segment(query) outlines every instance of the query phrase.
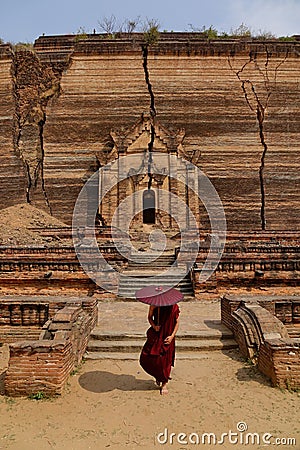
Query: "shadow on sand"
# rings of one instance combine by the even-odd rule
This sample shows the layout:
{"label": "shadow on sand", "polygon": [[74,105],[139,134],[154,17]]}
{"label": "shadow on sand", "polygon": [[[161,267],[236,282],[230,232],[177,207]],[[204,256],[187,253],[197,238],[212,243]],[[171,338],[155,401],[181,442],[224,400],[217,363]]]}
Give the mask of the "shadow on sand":
{"label": "shadow on sand", "polygon": [[239,362],[244,365],[238,369],[236,373],[237,379],[242,382],[247,382],[254,381],[261,384],[265,386],[271,387],[272,385],[269,379],[263,374],[259,371],[255,364],[252,364],[250,360],[245,358],[239,353],[239,349],[232,350],[222,350],[222,353],[231,359]]}
{"label": "shadow on sand", "polygon": [[124,391],[141,391],[158,390],[157,386],[155,386],[154,381],[150,380],[144,380],[138,379],[131,375],[122,374],[120,375],[109,372],[101,371],[93,371],[82,374],[79,378],[79,383],[82,388],[95,393],[103,393],[111,391],[116,389]]}
{"label": "shadow on sand", "polygon": [[239,381],[247,382],[254,381],[263,385],[267,387],[272,387],[271,381],[263,374],[259,372],[259,371],[255,365],[249,365],[249,364],[245,362],[245,366],[237,370],[236,374]]}

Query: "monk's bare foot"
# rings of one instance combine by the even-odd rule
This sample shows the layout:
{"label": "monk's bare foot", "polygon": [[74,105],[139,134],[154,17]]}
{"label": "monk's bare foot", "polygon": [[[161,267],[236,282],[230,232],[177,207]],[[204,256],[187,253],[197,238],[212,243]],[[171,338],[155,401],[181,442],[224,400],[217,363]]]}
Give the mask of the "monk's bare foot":
{"label": "monk's bare foot", "polygon": [[163,384],[160,388],[160,393],[161,395],[165,395],[168,394],[168,390],[166,386],[164,385]]}

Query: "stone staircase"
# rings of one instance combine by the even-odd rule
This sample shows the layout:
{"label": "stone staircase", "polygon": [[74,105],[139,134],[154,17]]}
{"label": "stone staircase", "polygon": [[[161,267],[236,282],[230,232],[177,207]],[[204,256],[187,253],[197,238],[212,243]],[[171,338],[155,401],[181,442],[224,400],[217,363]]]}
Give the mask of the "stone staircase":
{"label": "stone staircase", "polygon": [[[146,339],[145,333],[133,333],[115,332],[113,331],[107,332],[97,327],[92,332],[85,356],[86,359],[108,359],[137,360]],[[232,332],[222,325],[220,321],[214,321],[214,327],[209,330],[204,330],[179,332],[176,338],[176,359],[199,359],[203,358],[206,352],[221,350],[228,350],[237,348],[237,344],[233,337]]]}
{"label": "stone staircase", "polygon": [[[128,268],[121,274],[118,293],[120,297],[127,298],[135,298],[135,292],[140,289],[149,285],[166,286],[170,286],[178,288],[183,294],[186,300],[194,297],[194,294],[189,274],[182,274],[176,266],[171,267],[175,260],[174,253],[166,252],[157,255],[153,252],[151,255],[147,254],[140,254],[132,255],[133,259],[129,261]],[[162,274],[168,270],[169,272],[167,276]]]}
{"label": "stone staircase", "polygon": [[143,254],[139,253],[135,255],[134,253],[131,258],[128,265],[128,270],[134,270],[142,268],[148,268],[160,270],[170,266],[174,263],[175,257],[173,252],[166,251],[162,254],[151,253]]}

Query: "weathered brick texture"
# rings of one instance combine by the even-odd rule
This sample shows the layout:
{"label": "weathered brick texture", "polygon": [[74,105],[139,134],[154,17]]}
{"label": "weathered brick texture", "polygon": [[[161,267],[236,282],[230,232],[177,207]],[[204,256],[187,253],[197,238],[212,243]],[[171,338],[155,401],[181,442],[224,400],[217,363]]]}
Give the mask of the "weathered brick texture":
{"label": "weathered brick texture", "polygon": [[267,340],[261,345],[258,358],[258,369],[271,379],[273,385],[286,389],[300,389],[300,343],[288,343],[284,340],[276,339],[272,340]]}
{"label": "weathered brick texture", "polygon": [[[221,312],[222,322],[233,331],[241,352],[245,358],[250,358],[256,363],[259,370],[269,378],[274,386],[291,389],[300,389],[300,344],[297,312],[299,303],[299,297],[261,296],[250,297],[242,296],[224,296],[221,303]],[[292,310],[296,310],[295,323],[293,319]]]}
{"label": "weathered brick texture", "polygon": [[24,341],[16,343],[10,345],[10,354],[9,365],[5,377],[5,393],[10,396],[25,396],[42,392],[47,395],[60,394],[69,375],[74,366],[74,355],[72,351],[72,344],[70,340],[57,340],[51,341],[44,340],[42,341]]}
{"label": "weathered brick texture", "polygon": [[[195,293],[200,295],[200,290],[207,289],[213,290],[217,287],[225,286],[229,288],[233,286],[257,287],[264,286],[268,287],[278,285],[298,286],[300,277],[300,253],[299,240],[300,236],[298,232],[291,233],[279,232],[267,233],[269,232],[251,233],[229,233],[226,238],[226,242],[223,253],[217,265],[215,271],[205,283],[201,282],[201,274],[202,268],[207,259],[210,246],[210,241],[201,240],[200,247],[195,266],[192,272]],[[216,256],[210,254],[210,260],[214,263],[214,259],[218,260],[217,255],[217,251],[215,251]],[[294,315],[300,315],[296,305]],[[267,302],[265,306],[266,308],[273,303]]]}
{"label": "weathered brick texture", "polygon": [[[161,33],[159,41],[147,51],[147,67],[155,102],[156,116],[166,129],[185,129],[184,150],[188,158],[198,150],[197,163],[213,182],[223,202],[229,230],[259,230],[263,227],[269,230],[299,230],[299,122],[297,114],[299,75],[299,42],[226,40],[210,41],[194,33]],[[25,200],[29,174],[32,179],[31,193],[34,204],[45,209],[70,224],[75,201],[84,182],[96,169],[98,164],[111,149],[111,130],[129,129],[144,113],[149,113],[150,101],[143,65],[143,35],[136,34],[128,35],[124,34],[117,39],[106,39],[98,35],[90,35],[81,41],[74,36],[41,37],[35,41],[34,53],[18,52],[14,55],[10,46],[0,46],[0,106],[1,150],[0,182],[7,195],[1,198],[0,208]],[[12,131],[19,112],[26,112],[31,121],[19,124],[20,150]],[[202,229],[210,229],[206,212],[201,207]],[[37,123],[41,124],[43,140],[39,140]],[[154,141],[154,151],[161,150]],[[259,106],[261,113],[258,119],[257,110]],[[261,165],[262,156],[264,160],[263,171]]]}
{"label": "weathered brick texture", "polygon": [[[85,296],[98,289],[98,294],[105,298],[106,294],[102,289],[98,288],[94,281],[89,278],[80,264],[73,246],[69,245],[63,245],[49,248],[28,246],[20,247],[0,246],[0,292],[4,294],[10,294],[23,295],[21,294],[36,295],[42,294],[59,296],[64,295],[74,296],[79,295]],[[101,252],[108,263],[115,264],[121,268],[127,264],[126,258],[118,253],[117,249],[111,244],[101,246]],[[99,265],[95,264],[95,257],[92,249],[87,248],[85,251],[85,261],[90,263],[98,272],[101,268]],[[115,289],[116,283],[112,273],[106,272],[106,283],[108,288]]]}
{"label": "weathered brick texture", "polygon": [[[36,327],[34,336],[32,333],[32,327],[10,326],[11,340],[3,332],[3,328],[9,329],[8,325],[0,326],[0,331],[5,342],[11,342],[9,364],[4,381],[6,394],[12,396],[22,396],[42,392],[47,395],[60,394],[67,379],[74,367],[79,364],[86,349],[90,333],[96,324],[97,318],[97,302],[93,299],[76,299],[56,300],[47,298],[48,304],[51,305],[49,318],[42,327]],[[40,304],[32,302],[32,309]],[[23,302],[19,300],[19,307]],[[29,341],[31,335],[34,340]]]}

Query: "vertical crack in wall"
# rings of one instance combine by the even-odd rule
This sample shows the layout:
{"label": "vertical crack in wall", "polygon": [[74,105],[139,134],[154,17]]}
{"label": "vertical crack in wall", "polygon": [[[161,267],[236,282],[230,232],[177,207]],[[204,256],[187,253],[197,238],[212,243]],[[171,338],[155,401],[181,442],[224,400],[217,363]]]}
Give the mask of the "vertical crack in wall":
{"label": "vertical crack in wall", "polygon": [[149,93],[150,97],[150,115],[153,117],[157,116],[156,115],[155,104],[155,100],[153,91],[152,86],[150,80],[148,65],[148,44],[147,46],[146,44],[142,46],[143,60],[143,65],[145,77],[145,79]]}
{"label": "vertical crack in wall", "polygon": [[44,125],[46,121],[46,109],[49,99],[60,94],[60,82],[61,72],[52,70],[51,66],[41,63],[34,51],[21,49],[16,51],[13,55],[12,69],[13,87],[15,101],[14,138],[14,146],[17,153],[23,163],[27,179],[26,194],[26,202],[31,203],[36,201],[43,202],[52,215],[52,212],[48,196],[46,191],[44,173],[44,160],[45,156],[44,145]]}
{"label": "vertical crack in wall", "polygon": [[153,161],[152,154],[154,145],[155,135],[155,120],[156,114],[155,103],[155,99],[150,78],[148,64],[148,44],[144,44],[142,47],[143,64],[145,79],[147,87],[150,97],[150,118],[151,122],[150,127],[150,140],[148,144],[148,170],[147,168],[148,176],[148,189],[151,189],[153,177],[152,169],[152,165]]}
{"label": "vertical crack in wall", "polygon": [[259,126],[259,131],[261,143],[263,147],[263,151],[261,157],[261,161],[259,171],[260,186],[261,196],[261,209],[260,213],[262,230],[266,230],[265,204],[265,191],[264,176],[265,158],[267,151],[267,145],[265,141],[264,134],[263,123],[264,125],[264,115],[265,111],[259,102],[257,108],[257,118]]}
{"label": "vertical crack in wall", "polygon": [[[266,199],[264,171],[265,167],[265,160],[268,148],[265,138],[264,128],[264,124],[266,112],[272,92],[272,80],[270,80],[270,63],[271,55],[266,45],[265,47],[266,57],[264,64],[264,70],[259,64],[258,60],[250,53],[248,62],[247,60],[240,70],[235,70],[229,56],[228,59],[228,63],[230,68],[235,74],[241,84],[241,86],[247,105],[251,111],[255,112],[259,128],[259,136],[263,151],[261,155],[259,171],[259,180],[261,199],[260,217],[262,230],[266,230],[266,215],[265,211],[266,207],[265,202]],[[254,68],[261,76],[262,84],[264,88],[264,93],[259,95],[253,82],[251,81],[249,76],[243,78],[243,74],[248,68],[252,63]],[[287,58],[288,54],[286,54],[285,58],[274,68],[274,78],[273,89],[277,88],[276,87],[277,73],[279,68]]]}

